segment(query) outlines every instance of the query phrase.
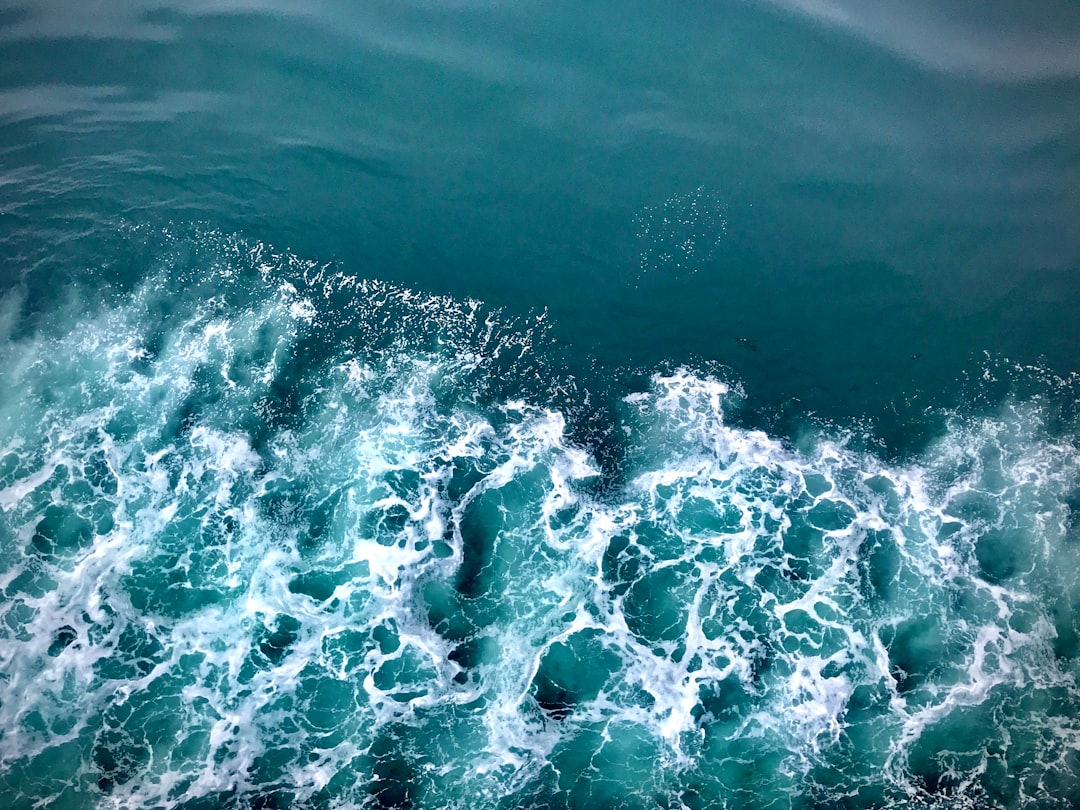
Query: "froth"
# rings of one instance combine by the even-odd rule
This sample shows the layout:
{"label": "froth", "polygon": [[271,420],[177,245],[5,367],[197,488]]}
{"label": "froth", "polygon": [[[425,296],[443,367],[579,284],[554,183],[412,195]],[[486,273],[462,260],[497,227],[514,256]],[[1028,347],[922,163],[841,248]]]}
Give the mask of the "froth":
{"label": "froth", "polygon": [[[1041,432],[1038,412],[1017,405],[993,419],[963,422],[911,464],[892,466],[824,431],[802,447],[729,423],[730,385],[685,368],[662,374],[624,400],[615,435],[625,435],[625,484],[597,488],[601,466],[570,440],[566,411],[528,398],[491,396],[497,369],[529,369],[537,332],[509,327],[477,305],[424,296],[225,240],[217,296],[194,297],[158,321],[145,316],[176,292],[162,279],[69,330],[6,342],[0,492],[3,596],[0,765],[11,800],[131,807],[268,802],[301,806],[508,806],[560,795],[562,804],[754,805],[755,786],[781,786],[811,801],[847,796],[857,803],[985,799],[1050,805],[1079,782],[1073,753],[1080,735],[1072,613],[1080,602],[1073,502],[1080,466],[1076,447]],[[258,269],[263,285],[236,286],[238,256]],[[1026,777],[1018,783],[996,778],[988,750]]]}

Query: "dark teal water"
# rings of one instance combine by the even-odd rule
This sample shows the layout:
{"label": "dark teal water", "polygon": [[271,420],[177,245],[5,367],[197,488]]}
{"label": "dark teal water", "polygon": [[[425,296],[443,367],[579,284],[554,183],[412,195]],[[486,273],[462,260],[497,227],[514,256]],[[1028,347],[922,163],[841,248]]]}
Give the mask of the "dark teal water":
{"label": "dark teal water", "polygon": [[840,0],[683,3],[315,2],[164,0],[87,4],[0,1],[0,806],[16,808],[748,808],[1071,808],[1080,804],[1080,6],[1063,0],[1026,3],[905,0],[884,8]]}

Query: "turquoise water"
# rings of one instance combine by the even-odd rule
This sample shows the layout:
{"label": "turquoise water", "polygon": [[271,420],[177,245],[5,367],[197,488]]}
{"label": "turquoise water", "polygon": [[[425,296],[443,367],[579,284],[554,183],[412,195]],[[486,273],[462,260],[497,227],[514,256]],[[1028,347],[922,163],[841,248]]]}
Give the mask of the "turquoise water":
{"label": "turquoise water", "polygon": [[70,6],[62,3],[0,3],[0,806],[23,808],[1069,808],[1080,802],[1080,228],[1080,11],[1071,3],[904,2],[883,10],[846,2],[592,3],[413,2],[309,5],[159,1]]}

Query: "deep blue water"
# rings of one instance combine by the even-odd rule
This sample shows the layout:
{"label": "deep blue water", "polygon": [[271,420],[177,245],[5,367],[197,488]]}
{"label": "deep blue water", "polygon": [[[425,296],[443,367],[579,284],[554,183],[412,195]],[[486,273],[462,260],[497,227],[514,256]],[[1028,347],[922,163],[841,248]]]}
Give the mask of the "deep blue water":
{"label": "deep blue water", "polygon": [[0,3],[0,806],[18,808],[1068,808],[1080,805],[1080,11],[1075,2],[772,0],[607,3],[169,1]]}

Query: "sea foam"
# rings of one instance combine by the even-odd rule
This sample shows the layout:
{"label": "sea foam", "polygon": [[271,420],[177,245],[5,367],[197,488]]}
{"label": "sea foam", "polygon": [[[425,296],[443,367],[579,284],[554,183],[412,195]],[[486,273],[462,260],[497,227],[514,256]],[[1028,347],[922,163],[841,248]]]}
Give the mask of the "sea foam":
{"label": "sea foam", "polygon": [[[823,803],[1066,807],[1080,785],[1076,621],[1080,592],[1075,509],[1080,457],[1073,440],[1049,435],[1034,404],[1014,403],[992,418],[952,418],[949,432],[908,463],[883,461],[830,428],[796,444],[731,422],[729,383],[685,367],[660,374],[622,399],[610,433],[623,438],[618,477],[571,435],[571,410],[501,392],[534,372],[542,325],[502,321],[476,303],[425,296],[219,237],[219,258],[181,305],[167,273],[74,323],[5,340],[0,405],[0,612],[0,793],[14,807],[578,807],[767,807]],[[247,261],[261,283],[236,282]]]}

